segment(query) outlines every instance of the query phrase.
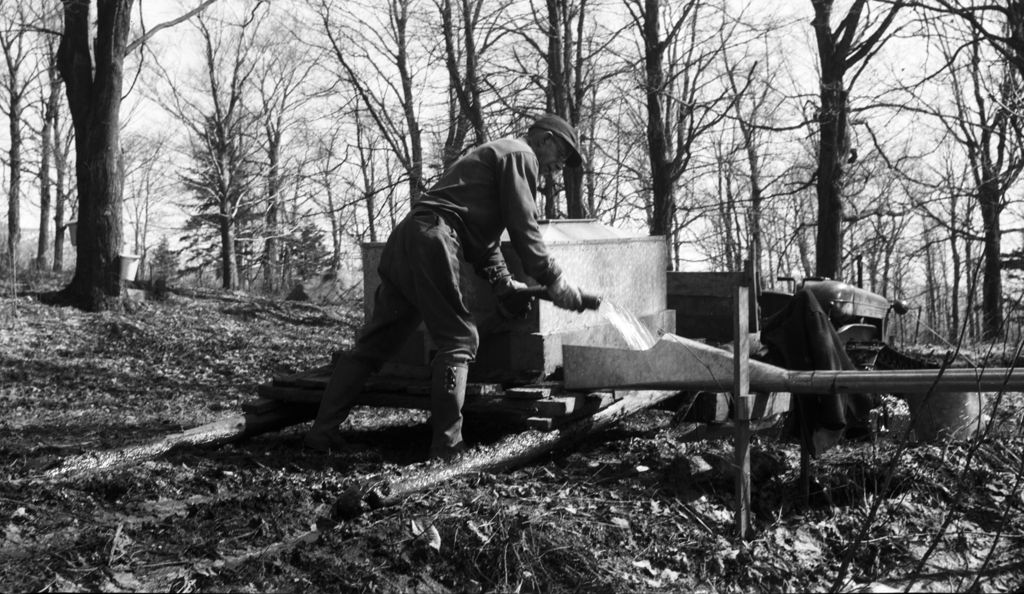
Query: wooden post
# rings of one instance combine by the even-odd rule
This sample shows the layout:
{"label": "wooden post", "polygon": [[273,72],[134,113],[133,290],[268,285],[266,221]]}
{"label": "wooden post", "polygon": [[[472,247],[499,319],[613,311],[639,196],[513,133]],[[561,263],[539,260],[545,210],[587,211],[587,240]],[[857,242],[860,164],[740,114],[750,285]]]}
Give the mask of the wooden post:
{"label": "wooden post", "polygon": [[736,491],[735,514],[738,537],[746,539],[750,536],[750,440],[751,436],[750,421],[753,399],[749,392],[749,356],[750,340],[748,328],[749,312],[749,287],[740,285],[735,288],[733,307],[735,340],[733,356],[734,368],[735,440],[734,446],[736,473]]}

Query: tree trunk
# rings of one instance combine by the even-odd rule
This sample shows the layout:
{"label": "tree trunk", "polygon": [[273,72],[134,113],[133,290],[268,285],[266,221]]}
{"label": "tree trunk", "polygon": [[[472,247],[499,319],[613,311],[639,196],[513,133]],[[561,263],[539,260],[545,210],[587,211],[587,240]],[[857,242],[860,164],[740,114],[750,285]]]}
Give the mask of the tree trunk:
{"label": "tree trunk", "polygon": [[[586,95],[582,79],[583,67],[582,69],[583,53],[581,46],[574,54],[574,48],[582,39],[586,0],[579,5],[579,11],[576,15],[578,29],[574,36],[571,14],[566,14],[563,18],[564,35],[562,37],[563,43],[564,87],[566,88],[567,102],[566,118],[579,132],[582,104]],[[563,174],[567,216],[572,219],[583,219],[592,215],[584,198],[585,182],[584,178],[586,162],[581,167],[566,169]],[[563,10],[569,11],[568,4],[563,2]]]}
{"label": "tree trunk", "polygon": [[21,135],[22,109],[20,92],[15,89],[18,83],[17,78],[9,82],[11,86],[9,124],[10,143],[9,160],[8,211],[8,226],[7,249],[12,267],[16,270],[18,257],[18,249],[21,233],[20,216],[21,150],[22,139]]}
{"label": "tree trunk", "polygon": [[335,204],[332,190],[328,183],[325,190],[327,201],[331,232],[332,251],[331,258],[331,270],[334,274],[336,279],[341,279],[341,230],[339,220],[341,213],[335,211]]}
{"label": "tree trunk", "polygon": [[553,174],[550,173],[543,176],[544,184],[541,189],[544,196],[544,217],[549,220],[553,220],[559,218],[558,211],[558,194]]}
{"label": "tree trunk", "polygon": [[983,339],[992,340],[1000,336],[1003,325],[1002,290],[1000,253],[1001,247],[1001,232],[1000,219],[1002,194],[998,187],[993,187],[995,183],[994,179],[992,184],[983,184],[979,191],[978,199],[984,228],[983,259],[982,298],[981,306]]}
{"label": "tree trunk", "polygon": [[238,288],[239,272],[233,226],[233,219],[230,213],[231,205],[222,201],[219,219],[219,226],[221,241],[221,266],[222,288],[226,290],[233,290]]}
{"label": "tree trunk", "polygon": [[664,236],[668,242],[672,234],[672,222],[674,218],[674,197],[671,164],[666,157],[667,145],[665,126],[665,116],[662,104],[662,95],[664,88],[663,57],[664,45],[660,40],[660,0],[646,0],[643,37],[645,44],[644,56],[646,80],[647,130],[648,149],[651,167],[652,197],[652,210],[649,223],[650,234]]}
{"label": "tree trunk", "polygon": [[54,221],[55,225],[53,271],[63,271],[64,242],[66,229],[65,218],[65,210],[68,200],[68,193],[66,189],[68,165],[70,148],[70,142],[66,142],[60,133],[60,110],[55,113],[53,125],[53,153],[56,177],[54,206],[55,204]]}
{"label": "tree trunk", "polygon": [[462,14],[463,18],[465,53],[465,88],[468,92],[469,102],[467,106],[467,115],[473,127],[478,145],[488,142],[488,135],[484,124],[481,97],[481,87],[478,68],[479,58],[476,45],[475,22],[476,8],[473,4],[484,0],[462,0]]}
{"label": "tree trunk", "polygon": [[842,234],[844,166],[849,147],[847,124],[848,111],[847,92],[843,87],[842,73],[823,65],[822,81],[820,92],[819,137],[818,166],[816,180],[818,215],[818,227],[816,239],[816,276],[838,279],[841,271],[842,261]]}
{"label": "tree trunk", "polygon": [[424,189],[422,135],[415,110],[415,106],[418,102],[413,85],[413,80],[409,67],[407,32],[408,20],[408,0],[394,2],[392,9],[395,13],[396,33],[398,43],[396,65],[399,70],[403,95],[402,105],[409,135],[411,161],[409,171],[409,186],[410,204],[415,204]]}
{"label": "tree trunk", "polygon": [[119,134],[124,58],[133,0],[98,0],[96,15],[97,31],[94,41],[95,61],[89,52],[89,2],[64,0],[64,31],[58,51],[58,64],[64,81],[75,132],[79,205],[76,272],[71,282],[57,298],[91,311],[108,309],[120,294],[121,284],[118,254],[122,239],[122,213],[123,173]]}
{"label": "tree trunk", "polygon": [[267,294],[271,294],[278,288],[281,277],[280,270],[280,226],[279,222],[280,198],[280,152],[281,134],[279,130],[268,129],[268,158],[269,164],[267,178],[267,196],[268,204],[266,216],[266,229],[264,279],[264,290]]}
{"label": "tree trunk", "polygon": [[583,219],[589,216],[585,201],[583,200],[584,178],[584,172],[582,167],[576,168],[568,168],[563,171],[564,186],[565,190],[567,215],[569,219]]}
{"label": "tree trunk", "polygon": [[[546,92],[547,98],[547,111],[559,115],[569,122],[578,126],[573,114],[578,112],[577,99],[574,95],[575,70],[571,66],[573,62],[573,32],[568,3],[564,0],[547,0],[547,35],[548,41],[546,57],[548,71]],[[583,200],[583,170],[579,168],[568,168],[563,170],[562,175],[565,198],[565,215],[571,219],[582,219],[588,215]],[[546,187],[545,216],[550,219],[558,217],[558,202],[556,188],[552,182]]]}
{"label": "tree trunk", "polygon": [[456,47],[456,36],[452,13],[451,0],[443,0],[439,6],[442,19],[442,29],[445,45],[445,62],[449,77],[449,111],[450,127],[444,150],[444,165],[445,169],[459,158],[469,128],[473,129],[476,135],[476,143],[481,144],[488,141],[480,109],[476,64],[477,59],[473,37],[473,23],[468,4],[469,0],[460,0],[464,18],[464,48],[466,72],[464,77],[459,70],[459,53]]}
{"label": "tree trunk", "polygon": [[50,181],[51,161],[54,151],[54,134],[55,124],[59,103],[60,81],[54,62],[48,69],[49,81],[49,87],[48,94],[44,108],[43,126],[41,135],[39,179],[40,185],[40,220],[36,260],[38,270],[42,270],[47,267],[46,260],[47,253],[50,247],[50,211],[52,204],[52,189]]}

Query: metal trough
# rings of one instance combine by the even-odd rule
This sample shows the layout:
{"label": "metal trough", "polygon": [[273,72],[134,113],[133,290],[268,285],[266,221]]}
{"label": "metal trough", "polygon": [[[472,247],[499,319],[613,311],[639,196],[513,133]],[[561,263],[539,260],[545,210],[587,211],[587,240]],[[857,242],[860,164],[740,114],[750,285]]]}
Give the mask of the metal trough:
{"label": "metal trough", "polygon": [[[607,389],[621,388],[694,390],[728,392],[733,390],[733,356],[731,352],[672,334],[664,334],[654,347],[643,352],[619,348],[563,345],[565,387],[572,390]],[[946,392],[1024,390],[1024,369],[1006,368],[893,371],[845,371],[826,370],[804,371],[788,370],[751,359],[749,363],[750,390],[755,392],[832,393],[865,392],[869,393]]]}

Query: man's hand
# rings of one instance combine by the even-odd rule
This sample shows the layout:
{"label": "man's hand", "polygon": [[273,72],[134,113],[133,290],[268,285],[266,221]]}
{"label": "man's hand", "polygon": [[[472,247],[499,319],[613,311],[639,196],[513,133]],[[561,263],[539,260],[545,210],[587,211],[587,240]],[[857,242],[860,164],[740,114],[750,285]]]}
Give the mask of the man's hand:
{"label": "man's hand", "polygon": [[555,305],[560,308],[578,312],[584,311],[583,298],[579,288],[569,283],[565,280],[564,275],[559,275],[552,284],[547,287],[548,293]]}
{"label": "man's hand", "polygon": [[515,280],[509,276],[499,280],[492,285],[492,289],[497,300],[497,309],[500,315],[506,319],[523,318],[531,311],[534,299],[518,292],[527,288],[526,284]]}

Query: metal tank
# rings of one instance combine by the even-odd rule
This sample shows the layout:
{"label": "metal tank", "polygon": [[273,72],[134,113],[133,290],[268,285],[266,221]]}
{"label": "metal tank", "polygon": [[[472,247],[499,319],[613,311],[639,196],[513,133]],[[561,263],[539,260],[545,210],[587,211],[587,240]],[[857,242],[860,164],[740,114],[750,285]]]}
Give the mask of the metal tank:
{"label": "metal tank", "polygon": [[[541,233],[552,255],[564,271],[569,281],[613,304],[634,314],[655,334],[675,331],[675,312],[666,308],[666,289],[667,249],[663,238],[627,233],[592,220],[541,220]],[[470,367],[470,380],[519,384],[557,378],[562,364],[562,343],[617,347],[617,335],[600,312],[575,313],[559,309],[547,301],[537,301],[525,319],[508,321],[497,317],[495,302],[488,284],[476,276],[469,264],[462,264],[461,288],[481,332],[481,343],[477,359]],[[421,378],[429,375],[429,363],[435,349],[422,325],[394,360],[385,365],[383,373],[400,377]],[[374,291],[379,283],[377,268],[384,243],[366,243],[362,249],[366,317],[372,313]],[[503,240],[502,251],[515,278],[532,286],[539,283],[526,275],[506,236]]]}

